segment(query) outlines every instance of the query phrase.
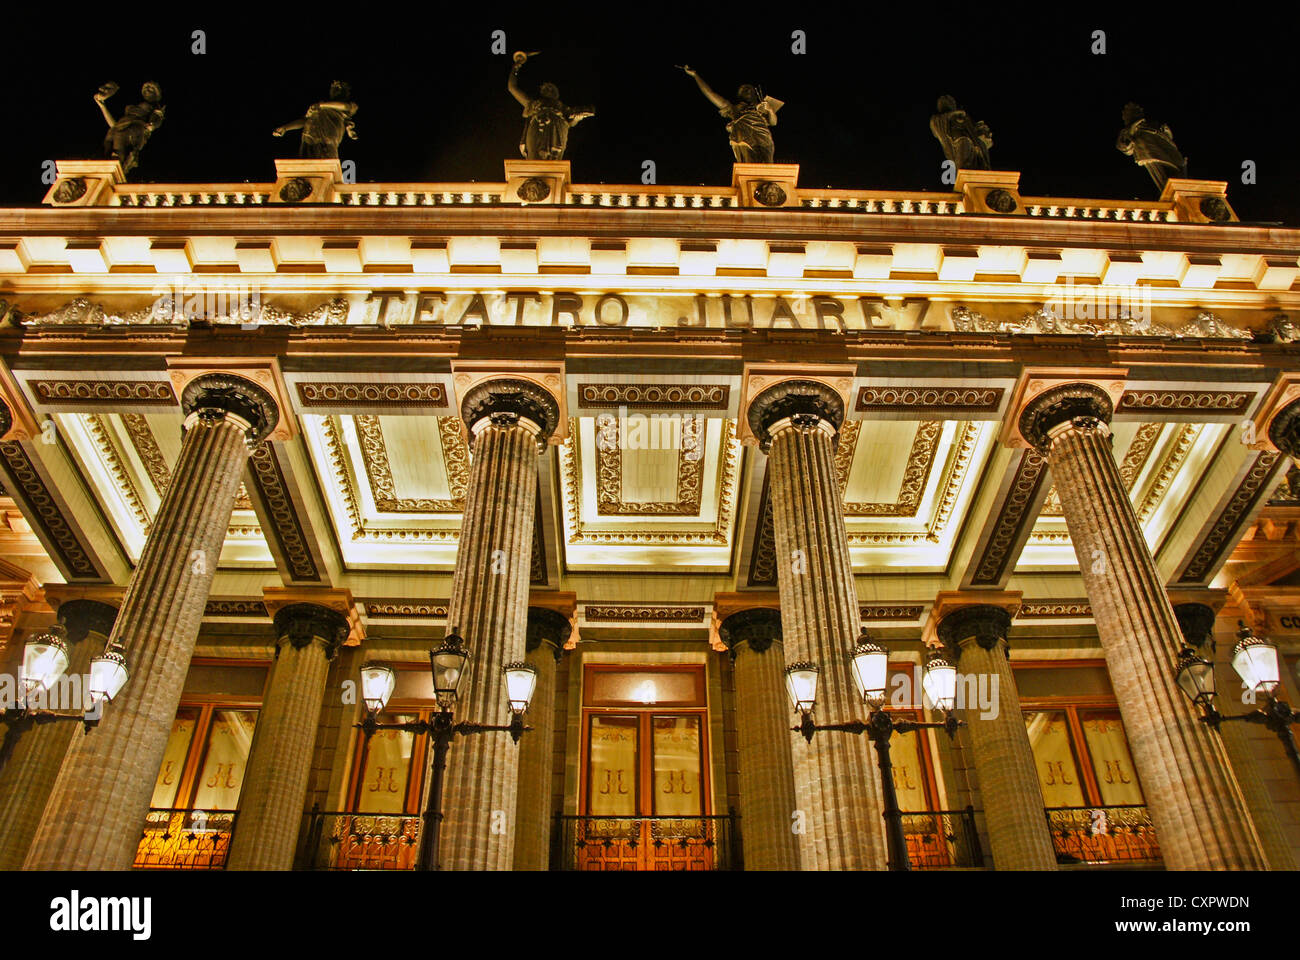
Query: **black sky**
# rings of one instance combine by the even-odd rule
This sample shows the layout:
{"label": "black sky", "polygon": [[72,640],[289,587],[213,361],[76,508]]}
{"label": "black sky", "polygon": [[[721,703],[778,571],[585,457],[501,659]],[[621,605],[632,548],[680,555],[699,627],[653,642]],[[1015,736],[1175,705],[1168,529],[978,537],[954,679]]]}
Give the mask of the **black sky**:
{"label": "black sky", "polygon": [[[295,155],[297,136],[276,140],[269,132],[326,95],[333,78],[352,82],[360,140],[343,145],[362,182],[501,180],[503,159],[517,157],[521,110],[504,89],[509,59],[490,52],[492,30],[505,30],[508,48],[544,51],[524,69],[526,90],[552,79],[570,104],[593,104],[598,116],[577,126],[569,146],[575,182],[639,183],[644,160],[654,160],[659,184],[729,184],[732,159],[720,117],[674,64],[691,63],[721,93],[753,81],[786,104],[775,132],[777,162],[799,162],[801,186],[939,191],[942,154],[927,127],[937,94],[949,93],[994,131],[993,166],[1022,171],[1022,192],[1032,195],[1156,199],[1149,176],[1113,147],[1124,102],[1136,99],[1152,119],[1170,124],[1195,178],[1228,180],[1230,199],[1242,220],[1300,224],[1295,8],[1227,7],[1201,17],[1171,4],[1140,20],[1129,9],[1032,7],[1029,12],[970,5],[953,14],[927,3],[885,17],[875,5],[750,7],[726,17],[696,8],[627,3],[580,10],[536,3],[523,12],[475,6],[458,15],[439,3],[420,10],[302,5],[291,8],[152,13],[136,8],[57,18],[77,28],[51,31],[51,21],[8,26],[4,40],[10,88],[5,120],[11,135],[0,154],[0,203],[38,204],[43,161],[99,156],[105,127],[90,96],[107,79],[123,87],[111,105],[119,110],[150,77],[163,85],[168,119],[147,147],[136,180],[166,182],[269,182],[275,155]],[[190,53],[194,29],[206,31],[207,54]],[[1107,54],[1089,52],[1095,29],[1106,32]],[[1255,160],[1258,183],[1241,184],[1244,160]],[[806,31],[807,54],[790,52],[795,29]]]}

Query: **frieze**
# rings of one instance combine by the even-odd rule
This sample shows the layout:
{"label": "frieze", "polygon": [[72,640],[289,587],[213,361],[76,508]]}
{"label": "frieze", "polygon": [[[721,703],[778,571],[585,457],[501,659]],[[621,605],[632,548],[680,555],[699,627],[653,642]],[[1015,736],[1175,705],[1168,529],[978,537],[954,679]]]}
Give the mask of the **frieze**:
{"label": "frieze", "polygon": [[1190,322],[1175,327],[1155,322],[1148,317],[1144,319],[1123,315],[1113,319],[1097,318],[1080,321],[1063,317],[1052,307],[1045,306],[1027,314],[1017,320],[995,320],[959,304],[949,311],[954,329],[960,332],[1053,335],[1069,335],[1224,339],[1250,340],[1254,337],[1251,331],[1233,326],[1210,312],[1198,312]]}
{"label": "frieze", "polygon": [[1086,599],[1072,599],[1061,601],[1023,601],[1015,619],[1079,618],[1092,617],[1091,603]]}
{"label": "frieze", "polygon": [[702,606],[648,606],[626,605],[584,605],[583,616],[587,622],[618,622],[663,623],[698,622],[703,621],[708,611]]}
{"label": "frieze", "polygon": [[860,412],[891,410],[905,410],[912,413],[936,414],[941,413],[965,414],[976,413],[996,413],[1000,408],[1005,389],[1001,387],[968,387],[954,388],[939,386],[896,387],[862,386],[858,393],[855,409]]}
{"label": "frieze", "polygon": [[1255,396],[1254,392],[1231,391],[1174,390],[1131,390],[1122,394],[1115,413],[1150,413],[1185,412],[1210,413],[1227,415],[1244,414]]}
{"label": "frieze", "polygon": [[357,382],[300,382],[296,384],[299,401],[303,407],[337,406],[400,407],[448,407],[445,385],[440,382],[399,383]]}
{"label": "frieze", "polygon": [[29,381],[29,385],[34,392],[38,401],[44,404],[81,404],[99,406],[116,404],[178,406],[175,394],[169,382],[164,380],[128,381],[124,380],[59,380],[45,379]]}
{"label": "frieze", "polygon": [[255,599],[211,599],[206,602],[204,610],[204,617],[243,617],[269,619],[265,603],[261,598]]}
{"label": "frieze", "polygon": [[293,580],[320,581],[321,576],[308,545],[308,539],[288,491],[281,466],[269,443],[264,442],[254,447],[250,453],[249,464],[254,481],[268,515],[271,529],[281,549],[281,553]]}
{"label": "frieze", "polygon": [[971,581],[973,585],[989,586],[999,584],[1009,564],[1013,564],[1017,558],[1011,554],[1018,542],[1026,524],[1034,522],[1030,509],[1048,472],[1048,460],[1036,450],[1028,449],[1022,453],[1011,485],[999,509],[991,535]]}
{"label": "frieze", "polygon": [[0,454],[13,481],[12,489],[22,494],[32,507],[36,519],[47,535],[49,542],[62,561],[65,569],[73,578],[99,580],[102,576],[77,536],[65,519],[60,508],[20,442],[12,440],[0,443]]}
{"label": "frieze", "polygon": [[583,383],[578,386],[578,408],[595,408],[624,407],[632,409],[643,407],[724,410],[729,406],[730,386],[725,384],[696,385],[682,384],[629,384]]}
{"label": "frieze", "polygon": [[410,601],[364,600],[362,602],[367,616],[372,617],[445,619],[450,611],[448,601]]}
{"label": "frieze", "polygon": [[926,608],[922,605],[861,605],[859,609],[861,621],[915,621],[920,619]]}

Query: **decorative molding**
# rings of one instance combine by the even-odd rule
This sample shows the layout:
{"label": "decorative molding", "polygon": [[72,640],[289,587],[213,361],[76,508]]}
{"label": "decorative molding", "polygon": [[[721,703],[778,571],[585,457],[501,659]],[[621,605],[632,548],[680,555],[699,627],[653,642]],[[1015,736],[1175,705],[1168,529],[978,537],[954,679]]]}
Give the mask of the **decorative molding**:
{"label": "decorative molding", "polygon": [[1248,470],[1226,505],[1210,526],[1189,563],[1177,579],[1178,584],[1198,583],[1213,575],[1221,558],[1235,546],[1238,532],[1260,498],[1268,492],[1267,480],[1284,454],[1261,451],[1256,454]]}
{"label": "decorative molding", "polygon": [[87,405],[99,407],[110,407],[117,404],[152,405],[174,408],[179,406],[174,392],[168,380],[123,380],[42,379],[27,381],[40,404],[59,405]]}
{"label": "decorative molding", "polygon": [[990,586],[1000,584],[1009,564],[1013,564],[1017,558],[1012,552],[1020,541],[1026,525],[1034,522],[1035,516],[1029,513],[1048,471],[1048,460],[1034,448],[1022,452],[1011,484],[998,510],[991,534],[977,565],[971,581],[972,586]]}
{"label": "decorative molding", "polygon": [[263,599],[259,597],[255,599],[210,599],[205,603],[204,617],[245,617],[266,620],[270,619]]}
{"label": "decorative molding", "polygon": [[943,419],[954,419],[962,414],[979,413],[996,413],[1000,408],[1005,391],[1004,387],[948,387],[934,384],[933,386],[897,387],[863,386],[858,393],[855,410],[861,412],[888,410],[900,410],[932,416],[944,415]]}
{"label": "decorative molding", "polygon": [[631,384],[583,383],[578,386],[578,408],[594,408],[623,407],[631,409],[648,407],[702,410],[725,410],[729,407],[730,386],[726,384]]}
{"label": "decorative molding", "polygon": [[1086,382],[1072,382],[1053,387],[1037,395],[1025,405],[1018,418],[1019,431],[1024,440],[1039,450],[1046,451],[1050,444],[1048,436],[1051,430],[1062,423],[1082,418],[1109,423],[1113,410],[1112,402],[1104,390],[1094,384]]}
{"label": "decorative molding", "polygon": [[1083,618],[1090,618],[1092,614],[1090,602],[1087,598],[1055,601],[1037,601],[1029,600],[1023,601],[1015,619]]}
{"label": "decorative molding", "polygon": [[399,601],[366,599],[361,601],[368,617],[399,618],[445,619],[449,612],[449,601],[442,600],[426,601],[405,600]]}
{"label": "decorative molding", "polygon": [[322,578],[309,546],[309,539],[297,514],[296,508],[289,493],[281,465],[269,442],[262,442],[250,451],[249,468],[270,523],[270,531],[275,537],[292,579],[319,582]]}
{"label": "decorative molding", "polygon": [[[158,499],[163,498],[171,480],[171,469],[157,443],[146,417],[140,414],[120,414],[123,426],[141,462],[144,466]],[[251,510],[252,506],[247,490],[241,481],[234,505],[234,510]]]}
{"label": "decorative molding", "polygon": [[1253,336],[1251,331],[1233,326],[1208,311],[1199,311],[1191,321],[1176,327],[1156,323],[1150,320],[1140,321],[1128,316],[1094,322],[1080,322],[1060,317],[1050,304],[1024,315],[1018,320],[994,320],[963,305],[950,308],[950,319],[957,332],[981,333],[1149,337],[1182,339],[1189,338],[1250,340]]}
{"label": "decorative molding", "polygon": [[1162,390],[1145,389],[1124,391],[1116,407],[1116,414],[1143,414],[1196,412],[1220,415],[1243,415],[1257,394],[1248,391],[1182,390]]}
{"label": "decorative molding", "polygon": [[782,421],[797,417],[808,417],[827,422],[837,433],[844,421],[844,400],[836,390],[819,380],[805,379],[785,379],[763,389],[748,404],[747,421],[750,430],[759,442],[760,449],[766,452],[771,442],[770,428]]}
{"label": "decorative molding", "polygon": [[925,611],[925,605],[886,605],[871,604],[859,606],[860,620],[865,621],[918,621]]}
{"label": "decorative molding", "polygon": [[351,405],[370,407],[423,407],[448,408],[445,384],[438,382],[396,383],[360,382],[298,381],[295,386],[301,407],[334,407]]}
{"label": "decorative molding", "polygon": [[99,580],[104,578],[77,535],[65,519],[59,506],[21,443],[15,440],[0,441],[0,455],[14,484],[5,484],[13,492],[20,492],[32,508],[33,518],[46,535],[48,542],[63,563],[64,569],[73,579]]}
{"label": "decorative molding", "polygon": [[635,605],[588,605],[583,605],[583,619],[587,622],[656,623],[702,622],[707,614],[707,608],[703,606]]}
{"label": "decorative molding", "polygon": [[1171,483],[1204,430],[1204,424],[1198,423],[1182,424],[1170,445],[1163,460],[1153,472],[1145,495],[1135,511],[1140,523],[1145,523],[1150,517],[1167,492]]}
{"label": "decorative molding", "polygon": [[[938,445],[943,432],[944,421],[920,421],[914,437],[896,501],[892,503],[875,503],[844,500],[844,514],[850,517],[873,516],[900,517],[914,517],[917,513],[933,467],[937,457]],[[842,500],[846,491],[853,456],[860,433],[861,421],[848,421],[841,430],[841,442],[836,453],[836,467]],[[839,451],[850,445],[849,451],[843,458]]]}

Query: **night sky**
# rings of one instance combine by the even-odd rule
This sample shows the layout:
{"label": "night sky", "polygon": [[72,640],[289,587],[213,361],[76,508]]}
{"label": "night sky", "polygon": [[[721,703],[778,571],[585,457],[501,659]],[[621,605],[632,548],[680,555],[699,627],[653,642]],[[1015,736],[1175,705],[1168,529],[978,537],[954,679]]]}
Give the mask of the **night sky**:
{"label": "night sky", "polygon": [[[8,140],[0,157],[0,201],[9,205],[37,204],[47,188],[40,180],[44,160],[99,157],[105,126],[91,96],[108,79],[123,88],[109,104],[117,116],[147,78],[162,84],[168,117],[146,148],[135,180],[162,182],[271,182],[275,156],[297,156],[297,133],[276,140],[270,131],[326,97],[331,79],[351,81],[360,141],[343,141],[342,158],[356,161],[358,182],[502,180],[502,159],[519,157],[520,108],[505,90],[510,58],[491,54],[491,31],[506,30],[508,50],[542,50],[521,78],[529,94],[551,79],[571,105],[593,105],[598,115],[574,128],[569,150],[575,182],[638,183],[645,159],[655,161],[658,184],[729,184],[732,159],[721,117],[674,64],[689,63],[724,96],[749,81],[786,103],[775,130],[776,162],[799,162],[801,186],[939,191],[942,152],[927,128],[937,95],[948,93],[994,131],[993,168],[1020,171],[1023,194],[1156,200],[1150,176],[1114,147],[1125,101],[1138,101],[1152,120],[1169,124],[1195,178],[1228,180],[1230,199],[1242,221],[1300,223],[1295,8],[1230,7],[1215,13],[1168,5],[1150,22],[1133,21],[1131,12],[1076,11],[1042,3],[1030,14],[971,4],[954,13],[914,2],[915,16],[883,16],[870,4],[807,16],[765,5],[702,19],[698,8],[612,2],[594,12],[555,6],[545,15],[506,10],[465,18],[441,6],[374,14],[333,5],[293,7],[294,15],[196,13],[148,15],[131,6],[61,21],[56,40],[51,23],[6,26]],[[1106,31],[1107,54],[1089,53],[1094,29]],[[207,54],[190,53],[194,29],[206,30]],[[807,54],[791,53],[791,32],[806,31]],[[1256,161],[1257,184],[1240,182],[1244,160]]]}

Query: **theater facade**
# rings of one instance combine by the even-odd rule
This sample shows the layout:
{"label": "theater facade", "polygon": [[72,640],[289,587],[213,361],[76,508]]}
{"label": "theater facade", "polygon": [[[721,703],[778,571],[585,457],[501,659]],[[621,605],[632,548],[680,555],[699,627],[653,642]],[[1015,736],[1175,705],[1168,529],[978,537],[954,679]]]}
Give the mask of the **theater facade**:
{"label": "theater facade", "polygon": [[[264,184],[127,184],[114,161],[62,162],[43,204],[0,210],[0,645],[8,687],[0,778],[0,866],[7,869],[416,870],[434,832],[440,869],[617,870],[929,869],[1294,869],[1300,853],[1300,768],[1279,713],[1300,694],[1300,259],[1300,230],[1238,222],[1224,183],[1173,178],[1153,202],[1022,196],[1017,172],[961,171],[951,193],[807,189],[796,165],[738,164],[727,187],[572,184],[567,162],[507,162],[501,183],[345,183],[337,160],[281,160]],[[62,677],[24,701],[34,640],[66,650]],[[449,635],[469,654],[453,699],[429,658]],[[868,703],[851,655],[873,646],[886,690]],[[514,733],[510,667],[523,662],[536,682]],[[925,685],[936,657],[956,670],[952,708]],[[101,692],[106,650],[129,678],[106,702]],[[863,726],[893,720],[887,761]],[[1278,652],[1276,684],[1240,672]],[[1260,722],[1203,722],[1209,680],[1220,716]],[[369,706],[363,665],[390,687]],[[79,699],[98,719],[83,736]]]}

